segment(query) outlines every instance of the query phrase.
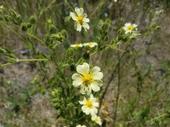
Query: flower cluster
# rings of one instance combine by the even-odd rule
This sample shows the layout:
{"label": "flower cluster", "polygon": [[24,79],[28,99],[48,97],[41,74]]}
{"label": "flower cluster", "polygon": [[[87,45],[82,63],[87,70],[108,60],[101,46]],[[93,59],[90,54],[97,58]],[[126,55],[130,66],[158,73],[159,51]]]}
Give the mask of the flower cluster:
{"label": "flower cluster", "polygon": [[[72,76],[73,83],[72,83],[74,87],[79,88],[80,92],[84,97],[84,99],[80,101],[79,102],[81,106],[82,111],[87,115],[91,115],[91,120],[95,122],[96,124],[101,125],[102,125],[102,121],[100,117],[96,114],[98,114],[99,103],[97,98],[95,96],[94,98],[94,93],[99,92],[103,84],[102,80],[103,76],[103,74],[98,66],[91,67],[88,63],[84,63],[82,64],[77,66],[76,69],[76,74],[75,72]],[[87,14],[85,13],[83,8],[77,8],[76,6],[75,11],[76,12],[70,12],[70,16],[75,22],[75,26],[76,30],[80,32],[82,29],[83,27],[86,32],[89,28],[89,24],[88,24],[90,21],[88,17],[87,19]],[[125,36],[125,37],[132,38],[136,37],[139,33],[138,34],[137,26],[136,24],[126,23],[123,27],[122,29]],[[92,48],[96,47],[99,45],[95,42],[88,42],[86,43],[82,43],[74,44],[70,45],[70,48],[84,48],[82,47]],[[80,124],[75,127],[87,127],[84,125],[80,125]],[[114,1],[117,2],[117,0]]]}
{"label": "flower cluster", "polygon": [[97,116],[99,104],[98,99],[93,96],[93,92],[97,92],[100,91],[100,87],[103,85],[102,82],[103,74],[98,66],[90,67],[88,63],[83,63],[82,65],[78,65],[76,68],[76,70],[77,72],[72,75],[73,82],[73,86],[76,87],[80,88],[80,93],[86,96],[84,98],[81,102],[80,100],[79,102],[82,106],[81,108],[83,112],[87,115],[91,115],[91,120],[100,125],[102,124],[101,119],[99,116]]}
{"label": "flower cluster", "polygon": [[[80,88],[80,93],[84,95],[84,99],[81,101],[78,102],[83,106],[81,108],[83,112],[87,115],[91,115],[91,120],[100,125],[102,124],[101,119],[99,116],[97,116],[99,104],[98,99],[93,96],[93,92],[97,92],[99,91],[101,86],[102,86],[102,82],[103,74],[98,66],[90,67],[91,66],[87,63],[83,63],[82,65],[78,65],[76,68],[76,70],[77,72],[72,75],[73,82],[73,86],[79,88]],[[82,29],[83,27],[86,32],[89,28],[88,22],[90,21],[88,17],[87,19],[87,14],[85,13],[83,8],[77,8],[76,6],[75,11],[76,12],[70,12],[70,16],[75,22],[75,24],[76,30],[80,32]],[[86,43],[73,44],[69,46],[72,48],[84,48],[82,47],[89,48],[93,48],[98,46],[99,45],[95,42],[88,42]],[[84,125],[80,125],[80,124],[75,127],[87,127]]]}

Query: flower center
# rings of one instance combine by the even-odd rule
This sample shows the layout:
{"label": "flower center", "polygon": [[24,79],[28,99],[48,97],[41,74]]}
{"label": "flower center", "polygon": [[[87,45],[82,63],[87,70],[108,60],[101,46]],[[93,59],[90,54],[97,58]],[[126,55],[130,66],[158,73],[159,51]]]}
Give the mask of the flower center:
{"label": "flower center", "polygon": [[82,25],[83,23],[83,18],[85,17],[81,16],[77,16],[77,22]]}
{"label": "flower center", "polygon": [[131,31],[135,28],[131,25],[129,27],[128,25],[128,30]]}
{"label": "flower center", "polygon": [[93,75],[89,73],[85,73],[84,75],[83,73],[82,79],[85,85],[89,85],[93,80]]}
{"label": "flower center", "polygon": [[86,100],[85,105],[86,107],[91,108],[93,107],[93,104],[91,100]]}

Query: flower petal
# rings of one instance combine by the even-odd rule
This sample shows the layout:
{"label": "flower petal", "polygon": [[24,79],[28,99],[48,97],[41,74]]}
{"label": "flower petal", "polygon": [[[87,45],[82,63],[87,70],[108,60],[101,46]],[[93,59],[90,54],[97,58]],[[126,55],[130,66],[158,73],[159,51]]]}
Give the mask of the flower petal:
{"label": "flower petal", "polygon": [[77,87],[81,85],[83,82],[81,79],[81,75],[77,73],[76,73],[72,75],[73,82],[73,86]]}
{"label": "flower petal", "polygon": [[92,115],[96,115],[98,111],[97,108],[94,108],[90,110],[90,114]]}
{"label": "flower petal", "polygon": [[84,12],[84,9],[82,8],[77,8],[76,6],[75,11],[76,12],[78,16],[82,16]]}
{"label": "flower petal", "polygon": [[84,22],[83,25],[84,29],[87,30],[90,28],[88,24]]}
{"label": "flower petal", "polygon": [[101,80],[103,77],[103,73],[101,72],[94,72],[93,74],[93,78],[96,80]]}
{"label": "flower petal", "polygon": [[96,66],[95,65],[92,69],[92,72],[97,72],[101,71],[100,67]]}
{"label": "flower petal", "polygon": [[84,18],[83,21],[85,22],[89,22],[90,21],[89,18]]}
{"label": "flower petal", "polygon": [[72,79],[75,80],[79,78],[81,78],[80,74],[76,73],[75,72],[72,76]]}
{"label": "flower petal", "polygon": [[82,29],[82,25],[78,23],[76,25],[76,30],[80,32]]}
{"label": "flower petal", "polygon": [[73,20],[77,20],[77,18],[75,17],[77,17],[75,13],[71,12],[70,11],[70,16]]}
{"label": "flower petal", "polygon": [[80,86],[82,83],[81,79],[80,81],[76,80],[73,81],[73,86],[76,87]]}
{"label": "flower petal", "polygon": [[87,115],[91,114],[90,113],[90,109],[89,111],[85,106],[82,106],[82,111]]}
{"label": "flower petal", "polygon": [[83,74],[81,75],[89,73],[89,68],[90,70],[89,64],[85,63],[81,64],[83,65],[78,65],[76,69],[78,73]]}
{"label": "flower petal", "polygon": [[96,92],[100,90],[100,88],[97,82],[93,82],[90,86],[93,91]]}

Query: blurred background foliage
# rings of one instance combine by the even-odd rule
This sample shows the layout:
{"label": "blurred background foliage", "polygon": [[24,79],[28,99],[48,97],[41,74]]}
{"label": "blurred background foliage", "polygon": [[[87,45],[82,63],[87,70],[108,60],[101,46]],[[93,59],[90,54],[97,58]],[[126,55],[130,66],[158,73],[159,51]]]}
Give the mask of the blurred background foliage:
{"label": "blurred background foliage", "polygon": [[[68,112],[75,104],[71,105],[73,100],[69,100],[68,96],[76,99],[75,91],[69,91],[71,88],[64,90],[57,87],[65,87],[64,79],[71,83],[71,75],[75,68],[76,61],[82,61],[86,60],[101,67],[104,74],[104,86],[100,95],[103,102],[100,112],[103,120],[103,127],[169,127],[170,125],[170,39],[170,0],[119,0],[116,2],[113,0],[0,0],[0,86],[0,127],[63,127],[65,122],[58,114],[67,114],[69,120],[72,116]],[[118,60],[117,55],[117,49],[114,44],[115,39],[117,32],[126,22],[132,22],[137,24],[142,36],[132,42],[130,48],[126,49],[126,43],[121,44],[119,48],[123,51],[128,50],[119,64],[119,74],[116,68]],[[74,25],[69,16],[69,12],[74,10],[75,7],[83,7],[90,18],[90,30],[87,32],[77,33],[74,28]],[[88,53],[94,51],[67,50],[70,44],[87,41],[94,41],[99,44],[98,53]],[[105,50],[102,49],[108,44],[112,44],[112,48]],[[31,59],[31,61],[24,61],[27,59]],[[117,85],[119,81],[119,88]],[[59,108],[60,106],[60,110],[55,110]]]}

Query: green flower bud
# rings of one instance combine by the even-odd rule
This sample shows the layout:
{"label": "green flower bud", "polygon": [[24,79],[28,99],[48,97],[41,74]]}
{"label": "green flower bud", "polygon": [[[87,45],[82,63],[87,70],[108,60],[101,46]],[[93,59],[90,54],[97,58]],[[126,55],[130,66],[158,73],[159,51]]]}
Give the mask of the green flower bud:
{"label": "green flower bud", "polygon": [[27,31],[27,24],[23,23],[22,25],[21,23],[21,30],[23,31]]}
{"label": "green flower bud", "polygon": [[6,15],[5,14],[4,18],[6,22],[9,22],[10,20],[10,16]]}
{"label": "green flower bud", "polygon": [[16,24],[19,25],[22,23],[22,19],[20,15],[17,15],[16,18]]}
{"label": "green flower bud", "polygon": [[76,69],[75,65],[73,63],[72,65],[71,63],[70,68],[71,71],[75,71]]}
{"label": "green flower bud", "polygon": [[32,26],[32,24],[28,23],[27,24],[27,28],[31,28]]}
{"label": "green flower bud", "polygon": [[47,22],[48,24],[52,24],[52,20],[50,19],[48,19]]}
{"label": "green flower bud", "polygon": [[31,16],[29,19],[29,21],[31,24],[35,24],[36,22],[36,17],[35,16]]}
{"label": "green flower bud", "polygon": [[54,25],[50,25],[49,27],[49,31],[51,34],[56,32],[56,27]]}
{"label": "green flower bud", "polygon": [[89,60],[90,56],[91,55],[87,52],[86,51],[83,55],[83,58],[87,60]]}
{"label": "green flower bud", "polygon": [[32,25],[29,23],[22,23],[21,25],[21,29],[22,31],[26,31],[30,28],[31,28]]}

